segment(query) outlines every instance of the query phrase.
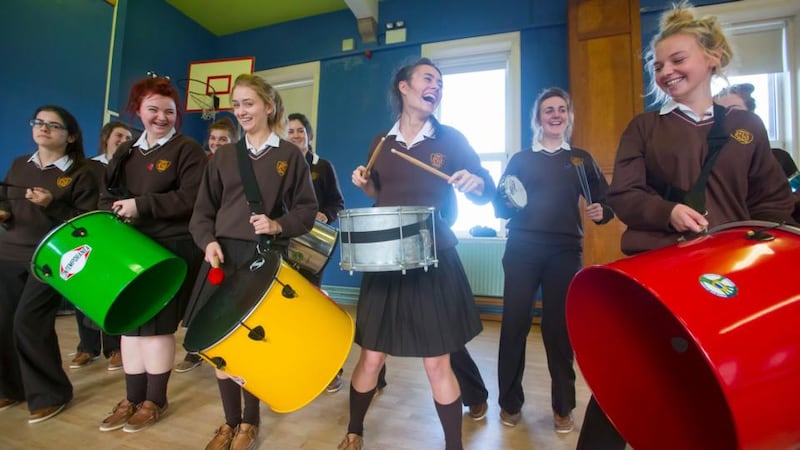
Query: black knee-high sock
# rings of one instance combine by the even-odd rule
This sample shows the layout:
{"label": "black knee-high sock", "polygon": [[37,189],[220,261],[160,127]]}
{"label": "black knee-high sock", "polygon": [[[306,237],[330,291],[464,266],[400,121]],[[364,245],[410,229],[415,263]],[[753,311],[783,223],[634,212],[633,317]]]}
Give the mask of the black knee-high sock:
{"label": "black knee-high sock", "polygon": [[434,400],[436,410],[442,424],[445,436],[446,446],[446,450],[463,450],[462,437],[462,413],[461,396],[453,402],[446,405],[442,405]]}
{"label": "black knee-high sock", "polygon": [[242,420],[243,423],[259,426],[260,422],[260,410],[259,399],[245,389],[241,389],[244,400],[244,410]]}
{"label": "black knee-high sock", "polygon": [[161,374],[147,374],[147,390],[146,399],[151,401],[161,408],[165,406],[167,402],[167,385],[171,374],[171,370]]}
{"label": "black knee-high sock", "polygon": [[242,389],[237,383],[230,379],[217,379],[222,402],[226,423],[232,428],[238,427],[242,420],[242,404],[241,397]]}
{"label": "black knee-high sock", "polygon": [[376,391],[376,387],[365,393],[357,392],[351,383],[350,390],[350,404],[349,408],[350,412],[350,421],[348,427],[348,433],[354,433],[359,435],[363,435],[363,422],[371,401]]}
{"label": "black knee-high sock", "polygon": [[132,403],[137,405],[145,400],[146,398],[148,382],[146,373],[134,374],[129,374],[125,373],[126,387],[126,392],[127,400]]}

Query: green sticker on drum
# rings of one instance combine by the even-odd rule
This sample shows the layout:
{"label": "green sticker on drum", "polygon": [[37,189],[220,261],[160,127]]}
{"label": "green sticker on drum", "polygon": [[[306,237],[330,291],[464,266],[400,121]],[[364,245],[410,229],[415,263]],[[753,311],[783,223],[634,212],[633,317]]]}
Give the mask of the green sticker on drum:
{"label": "green sticker on drum", "polygon": [[718,274],[704,274],[699,277],[699,281],[702,287],[707,291],[716,296],[724,298],[732,298],[736,296],[738,292],[738,288],[733,281],[726,277]]}

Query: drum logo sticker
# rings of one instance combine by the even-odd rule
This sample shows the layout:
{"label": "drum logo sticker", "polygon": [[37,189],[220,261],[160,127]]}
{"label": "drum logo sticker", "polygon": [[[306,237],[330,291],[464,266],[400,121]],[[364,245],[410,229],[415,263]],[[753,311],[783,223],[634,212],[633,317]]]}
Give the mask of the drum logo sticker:
{"label": "drum logo sticker", "polygon": [[171,165],[171,161],[165,160],[158,160],[156,164],[156,170],[159,172],[163,172],[167,170],[170,166]]}
{"label": "drum logo sticker", "polygon": [[286,174],[288,167],[288,162],[286,161],[278,161],[276,164],[276,169],[277,173],[281,176],[283,176]]}
{"label": "drum logo sticker", "polygon": [[432,153],[430,156],[431,165],[437,168],[437,169],[441,169],[445,162],[445,157],[443,154],[439,153]]}
{"label": "drum logo sticker", "polygon": [[737,129],[731,136],[737,141],[742,144],[750,144],[753,140],[753,134],[747,130],[741,129]]}
{"label": "drum logo sticker", "polygon": [[59,188],[64,188],[70,185],[72,181],[72,177],[66,176],[61,176],[57,178],[56,183]]}
{"label": "drum logo sticker", "polygon": [[727,277],[717,274],[704,274],[699,277],[699,282],[704,289],[710,293],[716,296],[729,299],[735,297],[738,293],[738,289],[735,283]]}
{"label": "drum logo sticker", "polygon": [[83,270],[91,253],[92,249],[89,245],[82,245],[62,255],[59,268],[60,276],[64,281],[68,280]]}

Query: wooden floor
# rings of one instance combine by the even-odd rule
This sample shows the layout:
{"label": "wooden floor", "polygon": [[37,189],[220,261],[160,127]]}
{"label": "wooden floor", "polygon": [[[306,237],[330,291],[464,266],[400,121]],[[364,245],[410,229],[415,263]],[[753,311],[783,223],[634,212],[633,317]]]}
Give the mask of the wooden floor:
{"label": "wooden floor", "polygon": [[[205,364],[189,373],[173,373],[168,387],[169,409],[159,423],[139,433],[99,432],[99,423],[125,393],[122,371],[107,372],[105,360],[98,360],[82,369],[68,369],[77,341],[75,318],[63,315],[56,320],[65,367],[74,385],[75,397],[64,412],[52,419],[32,426],[27,423],[28,410],[23,404],[0,412],[0,449],[202,449],[224,419],[212,367]],[[526,403],[523,408],[521,421],[516,428],[505,427],[499,422],[497,400],[496,355],[500,324],[493,321],[484,321],[485,331],[467,346],[480,367],[489,391],[489,413],[484,421],[474,422],[465,413],[463,429],[465,448],[473,450],[511,449],[516,450],[539,449],[551,450],[574,449],[577,441],[577,430],[564,436],[553,432],[549,381],[539,327],[533,327],[528,339],[525,379]],[[421,361],[414,358],[388,358],[388,387],[373,402],[365,420],[365,450],[444,449],[443,437]],[[323,394],[307,407],[288,415],[276,414],[262,404],[258,449],[289,449],[334,450],[344,434],[348,421],[348,393],[349,376],[358,356],[358,346],[353,346],[345,368],[346,387],[336,394]],[[574,412],[576,424],[580,426],[589,394],[580,374],[577,385],[578,405]],[[184,357],[180,347],[175,361]],[[183,336],[182,329],[178,335],[179,345]]]}

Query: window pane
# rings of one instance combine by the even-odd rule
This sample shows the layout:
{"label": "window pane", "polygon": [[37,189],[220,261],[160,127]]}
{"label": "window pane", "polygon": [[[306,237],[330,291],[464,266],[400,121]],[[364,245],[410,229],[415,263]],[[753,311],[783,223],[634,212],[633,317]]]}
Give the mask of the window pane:
{"label": "window pane", "polygon": [[774,95],[771,87],[769,74],[758,74],[756,75],[732,76],[728,77],[728,83],[716,78],[712,86],[712,90],[715,94],[727,86],[737,84],[748,83],[754,85],[754,91],[752,94],[756,104],[755,112],[762,120],[767,129],[770,140],[778,140],[778,133],[776,121],[773,112],[777,110],[777,100]]}
{"label": "window pane", "polygon": [[439,113],[440,122],[454,127],[464,134],[474,149],[479,153],[506,152],[505,128],[506,129],[505,107],[506,91],[506,69],[501,69],[449,74],[445,73],[443,77],[443,95]]}
{"label": "window pane", "polygon": [[[465,195],[461,193],[457,193],[458,207],[459,214],[457,220],[452,229],[460,234],[466,235],[469,229],[477,225],[493,228],[501,235],[501,220],[495,218],[493,206],[490,203],[482,205],[478,205],[467,199]],[[502,174],[502,161],[483,161],[483,167],[489,171],[495,184],[499,181],[499,179]]]}
{"label": "window pane", "polygon": [[[490,173],[496,184],[502,173],[506,150],[506,69],[492,69],[469,72],[451,73],[445,72],[443,76],[443,96],[439,111],[439,118],[442,123],[454,127],[464,134],[472,146],[482,156],[482,164]],[[460,235],[466,235],[471,228],[477,225],[491,227],[501,234],[501,220],[494,217],[494,211],[491,204],[477,205],[467,199],[465,195],[457,193],[459,216],[452,229]]]}

